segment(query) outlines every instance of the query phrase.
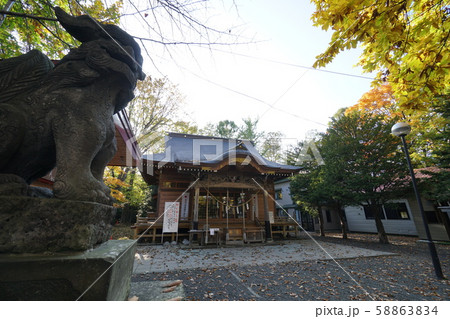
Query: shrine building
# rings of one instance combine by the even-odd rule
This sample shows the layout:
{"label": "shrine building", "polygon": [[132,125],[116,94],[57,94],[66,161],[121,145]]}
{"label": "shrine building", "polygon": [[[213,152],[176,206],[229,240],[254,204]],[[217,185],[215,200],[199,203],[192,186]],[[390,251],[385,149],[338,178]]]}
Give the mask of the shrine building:
{"label": "shrine building", "polygon": [[[274,234],[285,236],[290,232],[298,233],[295,221],[286,216],[274,216],[277,209],[275,201],[274,181],[291,176],[299,171],[299,167],[284,165],[269,161],[261,156],[249,140],[232,139],[175,133],[171,133],[166,137],[164,153],[143,155],[141,170],[144,180],[151,185],[157,186],[156,209],[145,217],[138,220],[135,226],[135,238],[150,237],[153,242],[169,237],[178,241],[183,238],[195,239],[203,244],[210,242],[221,243],[241,242],[245,243],[271,240]],[[171,225],[164,225],[164,221]]]}

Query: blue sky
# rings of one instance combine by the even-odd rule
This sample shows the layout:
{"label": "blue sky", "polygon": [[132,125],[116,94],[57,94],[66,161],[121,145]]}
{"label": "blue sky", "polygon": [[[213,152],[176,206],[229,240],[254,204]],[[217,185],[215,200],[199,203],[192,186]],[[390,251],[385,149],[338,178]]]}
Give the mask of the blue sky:
{"label": "blue sky", "polygon": [[[186,119],[202,127],[209,122],[215,123],[225,119],[233,120],[239,124],[244,117],[259,118],[259,129],[266,131],[281,131],[285,136],[287,144],[303,139],[308,131],[313,130],[324,131],[330,118],[339,108],[350,106],[356,103],[363,93],[370,89],[370,80],[305,69],[299,66],[311,67],[317,55],[325,50],[332,34],[314,26],[310,19],[315,7],[306,0],[241,0],[229,1],[214,0],[209,2],[209,10],[204,17],[207,22],[219,28],[230,28],[233,34],[239,33],[243,42],[250,38],[255,39],[255,43],[229,46],[215,46],[208,48],[178,46],[170,48],[170,51],[155,46],[151,47],[152,62],[147,58],[144,62],[144,70],[153,77],[167,76],[172,82],[178,85],[181,92],[186,97],[185,110],[188,114]],[[360,68],[355,68],[360,51],[356,50],[341,53],[325,70],[365,76],[371,76],[362,73]]]}

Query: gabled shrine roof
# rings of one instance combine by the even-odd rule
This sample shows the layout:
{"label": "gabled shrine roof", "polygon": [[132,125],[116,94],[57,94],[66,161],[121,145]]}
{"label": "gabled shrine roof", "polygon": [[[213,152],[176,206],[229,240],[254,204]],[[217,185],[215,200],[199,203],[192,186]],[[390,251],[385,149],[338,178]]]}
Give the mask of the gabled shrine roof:
{"label": "gabled shrine roof", "polygon": [[280,171],[287,173],[296,173],[301,167],[276,163],[263,158],[254,146],[252,141],[241,139],[234,139],[177,133],[169,133],[165,141],[165,153],[153,154],[145,154],[142,159],[155,163],[163,163],[175,165],[190,166],[208,166],[213,167],[225,162],[230,163],[238,163],[250,164],[271,172]]}

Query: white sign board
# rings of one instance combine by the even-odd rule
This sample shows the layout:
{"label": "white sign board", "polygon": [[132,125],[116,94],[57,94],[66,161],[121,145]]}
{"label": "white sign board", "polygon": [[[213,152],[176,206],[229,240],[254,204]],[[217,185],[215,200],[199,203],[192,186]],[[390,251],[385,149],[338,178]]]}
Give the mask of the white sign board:
{"label": "white sign board", "polygon": [[189,194],[185,194],[182,196],[181,209],[181,220],[186,220],[188,219],[189,207]]}
{"label": "white sign board", "polygon": [[164,216],[163,227],[163,233],[174,233],[178,232],[179,213],[180,209],[180,203],[178,202],[165,202]]}
{"label": "white sign board", "polygon": [[252,196],[252,220],[256,219],[254,218],[257,217],[258,217],[258,199],[256,194],[255,194],[253,195]]}
{"label": "white sign board", "polygon": [[274,215],[273,211],[268,211],[269,219],[270,223],[273,224],[274,222]]}

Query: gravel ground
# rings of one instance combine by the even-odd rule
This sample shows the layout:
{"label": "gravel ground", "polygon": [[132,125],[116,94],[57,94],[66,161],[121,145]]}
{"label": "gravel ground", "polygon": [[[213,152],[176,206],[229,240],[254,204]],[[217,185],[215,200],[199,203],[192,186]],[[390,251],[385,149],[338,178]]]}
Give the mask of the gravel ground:
{"label": "gravel ground", "polygon": [[[189,270],[161,273],[137,274],[132,277],[132,281],[137,282],[148,281],[183,280],[185,300],[319,300],[406,300],[410,301],[433,300],[450,300],[450,284],[448,280],[436,280],[427,244],[417,242],[417,238],[397,236],[390,236],[390,245],[379,244],[375,235],[351,233],[348,240],[339,239],[339,234],[327,234],[326,238],[315,236],[315,240],[395,253],[399,255],[388,256],[345,259],[337,260],[339,265],[332,261],[287,262],[260,266],[236,266]],[[450,277],[450,245],[436,245],[445,277]]]}

